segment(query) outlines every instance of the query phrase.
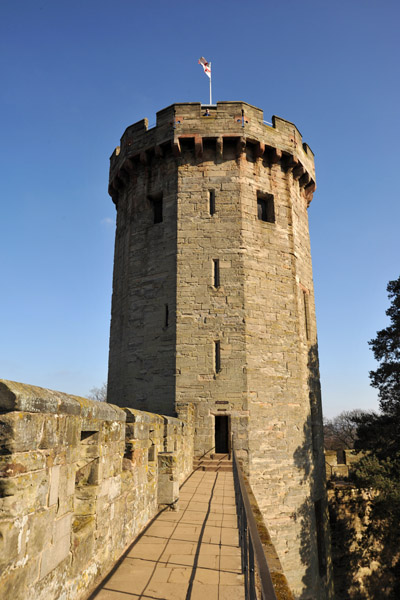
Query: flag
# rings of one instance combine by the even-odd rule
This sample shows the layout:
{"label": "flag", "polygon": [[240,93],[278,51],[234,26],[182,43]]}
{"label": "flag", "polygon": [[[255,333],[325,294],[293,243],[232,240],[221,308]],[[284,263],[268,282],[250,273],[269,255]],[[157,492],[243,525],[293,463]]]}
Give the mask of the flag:
{"label": "flag", "polygon": [[203,68],[206,75],[211,79],[211,63],[207,62],[205,58],[203,57],[201,57],[198,62],[198,63],[202,65]]}

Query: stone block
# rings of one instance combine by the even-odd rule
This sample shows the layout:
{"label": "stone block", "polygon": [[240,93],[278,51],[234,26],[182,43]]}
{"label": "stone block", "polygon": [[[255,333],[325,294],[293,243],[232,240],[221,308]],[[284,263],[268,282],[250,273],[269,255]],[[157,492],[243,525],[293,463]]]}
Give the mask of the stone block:
{"label": "stone block", "polygon": [[18,477],[0,479],[0,488],[1,492],[0,503],[0,517],[8,518],[11,517],[19,517],[35,511],[47,506],[47,498],[49,487],[49,477],[47,471],[43,470],[16,476]]}
{"label": "stone block", "polygon": [[26,452],[38,449],[42,435],[43,428],[45,417],[40,414],[34,414],[18,412],[14,412],[0,415],[0,454]]}
{"label": "stone block", "polygon": [[59,500],[57,508],[57,516],[61,516],[65,514],[74,510],[74,494],[68,495],[61,493],[60,492],[59,496]]}
{"label": "stone block", "polygon": [[80,439],[80,433],[81,427],[79,418],[75,416],[69,416],[66,420],[64,436],[63,443],[68,446],[78,446]]}
{"label": "stone block", "polygon": [[43,551],[40,569],[40,580],[44,577],[59,565],[64,560],[68,557],[71,549],[71,536],[69,534],[57,540],[54,544],[48,545]]}
{"label": "stone block", "polygon": [[54,466],[49,469],[50,483],[49,490],[49,494],[48,505],[51,506],[58,502],[60,477],[60,472],[61,466]]}
{"label": "stone block", "polygon": [[55,543],[62,538],[71,534],[72,524],[72,513],[69,513],[55,520],[54,524],[53,543]]}
{"label": "stone block", "polygon": [[39,448],[53,448],[62,444],[63,438],[64,437],[62,431],[65,426],[65,422],[57,415],[46,415],[43,424],[42,436],[41,438]]}
{"label": "stone block", "polygon": [[92,486],[86,485],[81,487],[77,487],[75,493],[74,514],[83,516],[88,515],[94,515],[96,512],[96,508],[97,496],[100,489],[96,486]]}
{"label": "stone block", "polygon": [[29,529],[29,535],[27,538],[27,556],[34,556],[39,555],[45,547],[51,544],[53,536],[53,530],[56,511],[56,507],[54,506],[49,509],[43,509],[29,515],[28,527]]}
{"label": "stone block", "polygon": [[179,497],[179,477],[177,457],[172,453],[163,452],[158,454],[158,474],[157,491],[158,505],[176,505]]}
{"label": "stone block", "polygon": [[10,455],[0,455],[0,478],[5,477],[12,477],[32,471],[41,470],[45,469],[47,460],[44,452],[34,451],[36,452],[23,452]]}
{"label": "stone block", "polygon": [[158,505],[167,505],[172,507],[178,503],[179,497],[179,480],[176,481],[172,480],[167,476],[161,476],[158,481],[158,489],[157,491]]}
{"label": "stone block", "polygon": [[0,380],[0,405],[3,410],[16,411],[50,413],[56,413],[58,409],[58,393],[34,386],[4,380]]}
{"label": "stone block", "polygon": [[98,489],[98,496],[107,496],[110,501],[117,497],[121,492],[121,477],[120,475],[116,477],[111,477],[106,480],[102,482]]}
{"label": "stone block", "polygon": [[73,546],[74,550],[73,554],[70,574],[72,577],[76,577],[94,561],[95,538],[94,533],[94,521],[90,521],[86,526],[81,528],[73,534]]}
{"label": "stone block", "polygon": [[80,447],[80,456],[81,460],[88,460],[98,458],[100,455],[100,449],[98,445],[96,444],[82,444]]}
{"label": "stone block", "polygon": [[76,469],[75,465],[66,464],[61,466],[60,470],[59,491],[59,502],[61,502],[68,497],[74,494],[75,488],[75,483]]}
{"label": "stone block", "polygon": [[[25,564],[24,566],[14,570],[7,574],[3,572],[0,576],[0,598],[4,598],[4,600],[11,598],[15,600],[26,600],[28,593],[27,584],[29,584],[29,577],[30,571]],[[37,566],[37,558],[35,563]]]}
{"label": "stone block", "polygon": [[28,517],[26,516],[19,519],[11,520],[0,520],[0,573],[4,573],[8,567],[13,567],[15,563],[25,550],[26,538],[26,528]]}

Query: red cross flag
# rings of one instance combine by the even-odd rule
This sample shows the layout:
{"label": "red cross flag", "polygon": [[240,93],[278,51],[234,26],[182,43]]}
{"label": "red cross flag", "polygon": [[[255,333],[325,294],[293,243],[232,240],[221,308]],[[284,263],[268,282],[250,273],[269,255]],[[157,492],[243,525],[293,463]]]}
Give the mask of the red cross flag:
{"label": "red cross flag", "polygon": [[202,65],[203,68],[206,75],[211,79],[211,63],[207,62],[205,58],[203,57],[201,57],[198,62],[198,63]]}

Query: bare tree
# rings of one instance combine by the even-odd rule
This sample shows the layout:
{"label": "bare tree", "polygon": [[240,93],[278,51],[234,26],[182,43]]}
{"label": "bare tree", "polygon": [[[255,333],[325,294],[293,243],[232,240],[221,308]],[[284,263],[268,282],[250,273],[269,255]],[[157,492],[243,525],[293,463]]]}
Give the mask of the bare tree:
{"label": "bare tree", "polygon": [[324,420],[324,441],[325,449],[330,450],[334,450],[353,449],[357,436],[358,419],[364,415],[368,414],[367,412],[360,409],[356,409],[349,411],[344,411],[334,418]]}
{"label": "bare tree", "polygon": [[107,402],[107,385],[108,384],[104,383],[99,387],[95,387],[91,389],[88,395],[88,399],[89,398],[96,401],[103,402]]}

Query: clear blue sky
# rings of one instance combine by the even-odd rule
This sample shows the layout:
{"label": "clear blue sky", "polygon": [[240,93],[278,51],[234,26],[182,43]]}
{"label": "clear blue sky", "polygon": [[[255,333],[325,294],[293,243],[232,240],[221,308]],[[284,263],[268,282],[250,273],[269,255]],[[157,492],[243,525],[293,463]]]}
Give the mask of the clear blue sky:
{"label": "clear blue sky", "polygon": [[319,338],[324,414],[331,417],[348,408],[376,408],[376,391],[369,387],[368,371],[376,365],[367,343],[386,322],[386,282],[400,275],[399,246],[400,205],[398,184],[400,129],[399,36],[400,4],[394,0],[285,1],[225,0],[203,3],[197,1],[125,0],[2,0],[0,7],[0,62],[1,188],[0,253],[1,282],[0,305],[0,377],[83,395],[106,380],[107,369],[115,210],[107,191],[109,157],[127,125],[147,116],[153,124],[156,111],[176,101],[208,101],[208,81],[197,61],[202,54],[213,63],[214,100],[244,100],[263,109],[266,121],[274,114],[295,122],[315,154],[318,187],[309,211]]}

